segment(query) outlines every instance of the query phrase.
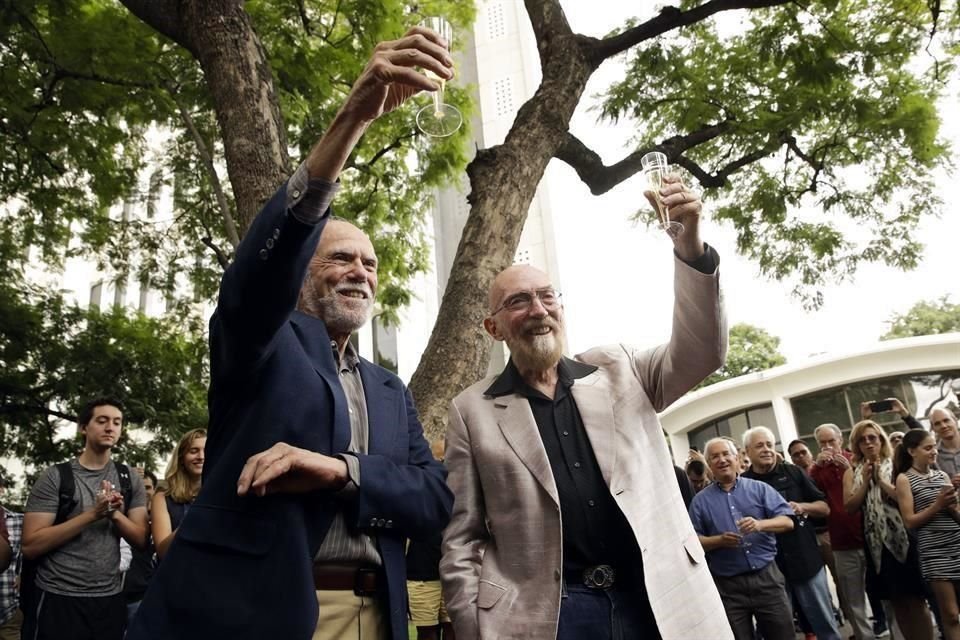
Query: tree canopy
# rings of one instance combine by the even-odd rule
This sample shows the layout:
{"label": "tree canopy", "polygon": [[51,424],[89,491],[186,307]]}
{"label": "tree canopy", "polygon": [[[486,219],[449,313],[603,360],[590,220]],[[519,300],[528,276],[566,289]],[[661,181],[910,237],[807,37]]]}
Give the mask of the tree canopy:
{"label": "tree canopy", "polygon": [[960,332],[960,304],[951,303],[948,296],[944,296],[937,300],[917,302],[908,310],[902,314],[896,314],[888,321],[890,328],[880,339],[885,340],[915,336],[932,335],[954,332]]}
{"label": "tree canopy", "polygon": [[[110,396],[123,403],[125,428],[119,444],[124,462],[152,467],[156,457],[169,451],[182,433],[206,424],[207,347],[200,326],[180,313],[161,318],[150,318],[118,308],[102,312],[98,309],[81,309],[76,303],[68,302],[60,291],[29,285],[17,271],[8,271],[0,287],[0,452],[36,464],[53,464],[76,454],[82,446],[74,437],[64,437],[63,431],[74,433],[77,412],[85,402],[95,397]],[[131,437],[131,429],[143,429],[148,438]]]}
{"label": "tree canopy", "polygon": [[732,378],[769,369],[786,363],[786,359],[779,351],[780,338],[772,335],[765,330],[746,323],[738,323],[729,328],[729,343],[726,361],[723,367],[700,383],[697,388],[708,386]]}
{"label": "tree canopy", "polygon": [[[490,344],[481,327],[487,289],[495,273],[512,262],[531,200],[548,163],[555,158],[571,166],[593,192],[602,193],[637,173],[644,152],[657,149],[694,175],[708,198],[719,198],[718,217],[736,229],[739,251],[757,261],[764,275],[789,281],[815,305],[821,283],[845,276],[866,260],[913,267],[920,249],[912,235],[921,216],[939,212],[931,171],[948,163],[935,104],[954,69],[960,13],[955,3],[914,0],[682,0],[602,37],[580,34],[569,24],[558,0],[524,0],[541,63],[541,86],[520,109],[503,143],[479,149],[467,168],[471,208],[434,331],[411,386],[429,434],[443,431],[449,398],[485,373]],[[57,265],[72,251],[93,257],[117,274],[173,291],[178,278],[189,278],[201,298],[208,299],[251,218],[325,126],[377,41],[395,37],[418,18],[397,0],[121,0],[13,0],[0,11],[1,199],[8,203],[0,220],[0,233],[15,246],[37,247],[48,264]],[[336,209],[371,233],[381,260],[381,302],[388,311],[409,300],[405,279],[425,266],[425,249],[418,228],[434,187],[456,178],[466,163],[467,128],[452,138],[426,143],[416,135],[411,111],[399,110],[370,127],[349,163]],[[628,71],[601,96],[601,117],[635,121],[634,151],[609,166],[590,147],[590,138],[568,130],[590,77],[605,60],[624,58]],[[434,0],[418,6],[419,15],[443,14],[464,31],[474,20],[472,4]],[[170,210],[150,219],[149,208],[164,186],[173,194]],[[468,88],[453,84],[450,97],[469,115]],[[130,201],[131,216],[111,215],[111,204]],[[160,154],[146,153],[156,135],[164,138]],[[147,165],[152,177],[137,184]]]}

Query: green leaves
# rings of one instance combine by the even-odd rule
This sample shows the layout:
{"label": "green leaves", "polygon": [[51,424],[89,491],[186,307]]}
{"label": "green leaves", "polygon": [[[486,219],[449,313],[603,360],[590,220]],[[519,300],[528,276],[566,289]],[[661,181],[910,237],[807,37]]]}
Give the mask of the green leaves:
{"label": "green leaves", "polygon": [[903,314],[896,314],[889,320],[890,330],[880,339],[885,340],[915,336],[932,335],[954,332],[960,332],[960,304],[950,304],[948,295],[941,298],[933,301],[919,301]]}
{"label": "green leaves", "polygon": [[698,389],[725,380],[775,367],[786,363],[786,359],[779,352],[780,339],[760,328],[744,323],[738,323],[731,327],[729,333],[729,344],[726,362],[722,368],[708,377],[696,387]]}
{"label": "green leaves", "polygon": [[[0,285],[0,451],[38,466],[58,462],[78,452],[78,441],[73,437],[75,412],[90,398],[108,394],[125,403],[125,426],[119,457],[127,462],[150,466],[155,458],[168,452],[183,432],[206,423],[205,399],[207,368],[202,323],[195,313],[161,318],[150,318],[116,309],[106,312],[84,310],[65,300],[60,292],[28,285],[14,273]],[[131,430],[150,433],[151,440],[131,434]]]}
{"label": "green leaves", "polygon": [[[947,163],[947,147],[939,137],[937,101],[944,91],[943,79],[953,67],[952,54],[928,54],[933,17],[925,0],[839,0],[745,11],[738,31],[710,19],[640,44],[629,58],[627,75],[603,96],[602,116],[614,120],[628,116],[638,123],[634,141],[639,149],[669,143],[674,158],[694,167],[707,196],[721,200],[716,216],[734,225],[740,251],[758,261],[765,275],[791,281],[808,304],[817,306],[821,284],[842,278],[863,261],[880,261],[906,267],[916,263],[918,248],[912,236],[918,217],[909,211],[939,212],[930,169]],[[723,122],[728,126],[723,136],[695,144],[675,144],[700,129]],[[937,23],[946,43],[956,37],[957,21]],[[888,243],[891,227],[895,228],[901,242]]]}

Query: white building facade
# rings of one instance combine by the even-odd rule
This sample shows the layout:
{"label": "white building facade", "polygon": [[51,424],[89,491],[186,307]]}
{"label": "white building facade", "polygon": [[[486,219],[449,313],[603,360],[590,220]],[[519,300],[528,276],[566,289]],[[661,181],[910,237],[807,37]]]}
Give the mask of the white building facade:
{"label": "white building facade", "polygon": [[[872,348],[858,352],[817,356],[798,364],[789,364],[725,381],[687,394],[661,414],[660,418],[678,464],[684,464],[689,446],[696,446],[702,451],[707,440],[717,436],[729,436],[739,443],[747,428],[763,425],[772,429],[784,450],[793,439],[803,439],[814,453],[818,450],[813,438],[813,430],[822,423],[834,423],[840,427],[845,437],[860,418],[860,403],[895,397],[900,399],[911,413],[925,424],[927,415],[932,408],[958,404],[960,393],[960,332],[879,342]],[[905,429],[897,414],[890,412],[875,417],[888,431]]]}

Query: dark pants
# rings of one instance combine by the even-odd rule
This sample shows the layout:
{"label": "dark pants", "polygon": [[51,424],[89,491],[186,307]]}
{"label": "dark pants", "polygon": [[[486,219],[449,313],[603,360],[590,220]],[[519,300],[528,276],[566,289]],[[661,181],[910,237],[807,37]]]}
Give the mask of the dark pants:
{"label": "dark pants", "polygon": [[36,636],[36,640],[122,640],[126,622],[126,609],[123,594],[100,597],[79,597],[65,596],[41,591],[39,595]]}
{"label": "dark pants", "polygon": [[774,562],[770,562],[766,567],[756,572],[729,577],[713,576],[722,600],[728,620],[736,640],[753,640],[754,636],[753,618],[757,619],[757,629],[765,640],[793,640],[795,636],[792,618],[792,612],[785,588],[784,578]]}
{"label": "dark pants", "polygon": [[568,584],[561,602],[557,640],[661,640],[646,594],[643,590],[629,591],[591,589],[582,585]]}

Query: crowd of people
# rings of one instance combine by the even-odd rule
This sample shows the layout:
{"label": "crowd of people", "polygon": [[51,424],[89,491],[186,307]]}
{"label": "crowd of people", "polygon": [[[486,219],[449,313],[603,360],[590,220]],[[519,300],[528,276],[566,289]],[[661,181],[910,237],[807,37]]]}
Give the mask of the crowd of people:
{"label": "crowd of people", "polygon": [[[785,448],[789,462],[774,450],[775,435],[765,427],[753,427],[744,434],[741,448],[729,438],[716,438],[706,443],[704,455],[692,451],[686,467],[690,482],[700,486],[689,511],[718,584],[735,638],[793,639],[796,625],[812,638],[840,638],[840,620],[847,619],[856,640],[887,636],[905,640],[960,639],[960,615],[956,587],[960,582],[960,514],[956,495],[960,479],[956,462],[960,447],[956,418],[947,408],[934,408],[928,416],[932,432],[923,428],[898,398],[884,400],[906,425],[907,431],[888,431],[875,421],[870,402],[861,405],[862,420],[853,426],[845,447],[841,429],[836,424],[822,424],[813,432],[819,449],[815,458],[804,440],[794,440]],[[832,576],[839,607],[834,607],[825,572]],[[703,486],[703,466],[707,467],[713,483]],[[745,469],[741,464],[741,451],[749,461]]]}
{"label": "crowd of people", "polygon": [[175,449],[163,481],[112,459],[123,428],[123,406],[107,397],[91,401],[77,418],[85,447],[77,458],[42,471],[30,492],[21,526],[8,515],[0,532],[0,563],[19,555],[23,638],[78,640],[258,639],[265,637],[325,640],[406,638],[411,613],[420,638],[569,640],[792,639],[795,617],[821,640],[840,638],[824,565],[832,570],[841,605],[860,640],[872,636],[865,599],[909,640],[931,639],[930,601],[946,638],[957,639],[955,489],[960,442],[952,416],[929,415],[938,439],[908,431],[895,454],[882,427],[868,418],[854,426],[847,452],[837,425],[820,425],[816,460],[802,441],[787,448],[796,465],[781,460],[772,431],[757,426],[739,444],[718,437],[685,470],[675,467],[656,415],[723,364],[728,341],[717,251],[700,237],[701,200],[679,178],[670,176],[645,198],[683,226],[672,239],[675,298],[670,341],[656,347],[600,346],[574,358],[566,356],[565,309],[549,275],[528,265],[482,266],[491,278],[483,327],[512,354],[504,370],[468,386],[451,402],[445,450],[428,446],[410,391],[396,375],[360,357],[349,337],[371,317],[378,284],[378,262],[372,241],[358,226],[330,214],[342,171],[361,135],[418,91],[438,89],[423,69],[444,80],[453,74],[447,43],[435,32],[417,26],[397,40],[381,42],[313,150],[254,219],[223,278],[210,329],[211,376],[208,429],[187,432]]}

